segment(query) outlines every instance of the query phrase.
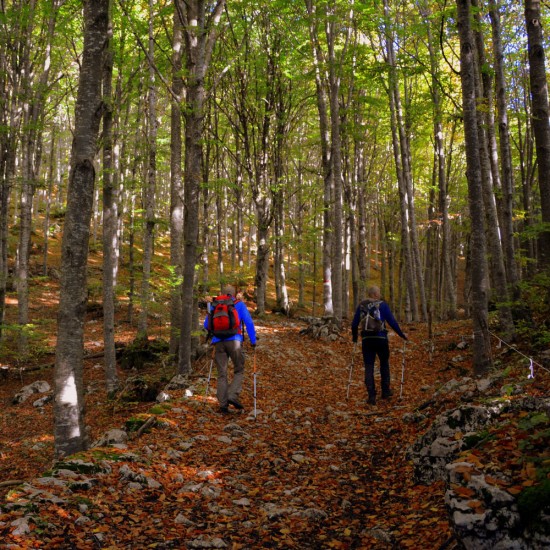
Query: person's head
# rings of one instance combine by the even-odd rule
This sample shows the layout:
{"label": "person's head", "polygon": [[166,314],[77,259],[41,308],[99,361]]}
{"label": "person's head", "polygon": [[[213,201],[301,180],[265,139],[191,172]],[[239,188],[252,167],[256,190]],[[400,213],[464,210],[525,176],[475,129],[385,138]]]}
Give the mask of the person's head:
{"label": "person's head", "polygon": [[379,287],[372,285],[368,290],[368,297],[374,299],[378,300],[380,297],[381,296]]}
{"label": "person's head", "polygon": [[235,286],[228,284],[224,286],[223,290],[223,294],[228,295],[235,296],[236,292]]}

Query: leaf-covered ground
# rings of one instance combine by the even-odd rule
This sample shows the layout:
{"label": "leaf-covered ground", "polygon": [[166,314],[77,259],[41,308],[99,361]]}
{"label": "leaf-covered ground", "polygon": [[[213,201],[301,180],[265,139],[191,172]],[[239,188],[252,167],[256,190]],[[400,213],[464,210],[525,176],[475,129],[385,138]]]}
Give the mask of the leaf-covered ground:
{"label": "leaf-covered ground", "polygon": [[[14,548],[247,548],[436,548],[454,546],[444,505],[442,483],[426,486],[414,484],[407,448],[441,410],[454,406],[451,399],[433,400],[434,391],[447,381],[470,372],[469,350],[457,350],[455,344],[468,340],[471,328],[467,321],[438,326],[435,338],[430,343],[421,325],[405,327],[412,341],[405,348],[395,335],[391,335],[393,398],[373,407],[366,404],[360,351],[355,352],[349,399],[345,398],[353,348],[349,336],[330,343],[299,334],[305,324],[273,317],[257,323],[260,341],[256,351],[257,389],[255,417],[253,394],[253,357],[249,349],[243,402],[246,410],[221,416],[216,406],[214,382],[206,399],[204,393],[209,356],[197,366],[196,391],[192,396],[176,390],[153,428],[128,442],[127,450],[97,449],[83,454],[84,460],[95,462],[102,471],[82,475],[68,482],[92,480],[91,486],[43,486],[45,491],[61,498],[35,508],[31,534],[22,537],[14,536],[14,522],[30,512],[27,506],[0,516],[0,537]],[[53,465],[51,404],[41,413],[29,403],[10,405],[14,381],[3,387],[0,481],[35,478]],[[120,427],[130,415],[151,410],[152,404],[122,406],[105,400],[100,368],[92,362],[86,368],[88,418],[94,439],[111,427]],[[429,419],[421,424],[403,422],[403,415],[422,407]],[[526,390],[539,395],[549,390],[543,372]],[[4,492],[6,501],[25,503],[26,493],[20,487]],[[492,465],[498,462],[499,448],[490,447]],[[529,371],[520,365],[517,374],[525,379]],[[33,381],[25,378],[17,386]]]}

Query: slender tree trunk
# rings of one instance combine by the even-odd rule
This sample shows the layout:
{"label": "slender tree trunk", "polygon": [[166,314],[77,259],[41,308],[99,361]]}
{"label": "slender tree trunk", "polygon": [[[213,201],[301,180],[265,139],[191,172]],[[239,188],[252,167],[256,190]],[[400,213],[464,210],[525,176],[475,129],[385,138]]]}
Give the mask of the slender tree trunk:
{"label": "slender tree trunk", "polygon": [[540,264],[545,269],[550,268],[550,125],[549,118],[550,114],[548,92],[547,76],[545,66],[545,57],[540,5],[540,0],[525,0],[525,13],[528,41],[529,69],[532,109],[532,122],[536,146],[539,190],[540,196],[542,220],[546,225],[539,237],[539,244]]}
{"label": "slender tree trunk", "polygon": [[342,146],[340,126],[341,122],[339,98],[340,88],[340,77],[337,70],[335,24],[334,19],[326,23],[327,31],[329,86],[330,116],[330,133],[331,137],[330,148],[330,156],[333,188],[332,205],[333,218],[332,261],[332,288],[333,314],[336,321],[341,322],[343,315],[342,291],[343,287],[343,225],[344,221],[343,214],[343,182],[342,159]]}
{"label": "slender tree trunk", "polygon": [[87,448],[88,440],[85,425],[85,409],[83,375],[83,335],[87,296],[86,274],[95,178],[94,162],[102,110],[101,86],[103,63],[103,51],[108,40],[109,0],[84,1],[84,45],[75,113],[75,126],[65,221],[62,244],[61,277],[55,369],[54,430],[56,455],[60,456],[72,454]]}
{"label": "slender tree trunk", "polygon": [[[401,108],[396,91],[398,87],[392,34],[389,28],[386,28],[386,51],[389,68],[389,78],[388,91],[390,103],[391,127],[394,158],[399,190],[401,222],[401,244],[403,251],[403,257],[406,267],[405,271],[406,285],[412,310],[412,321],[418,320],[418,306],[416,297],[415,274],[415,266],[409,231],[409,213],[407,193],[407,185],[403,162],[405,153],[402,149],[404,142],[403,137],[400,132],[399,112]],[[389,25],[389,9],[387,0],[384,0],[384,11],[387,25]]]}
{"label": "slender tree trunk", "polygon": [[[532,276],[534,272],[533,266],[536,261],[535,241],[531,236],[534,232],[534,227],[535,222],[533,213],[532,202],[532,192],[535,170],[533,136],[531,124],[529,101],[527,100],[528,92],[524,92],[522,100],[525,115],[525,122],[522,117],[519,112],[516,117],[517,133],[517,147],[519,155],[519,163],[521,178],[522,207],[525,212],[525,218],[520,228],[521,232],[528,235],[522,239],[523,254],[530,261],[526,262],[525,273]],[[524,121],[525,123],[525,130],[523,127]]]}
{"label": "slender tree trunk", "polygon": [[[172,68],[172,88],[173,96],[171,104],[171,118],[170,165],[171,169],[170,192],[170,262],[176,282],[181,280],[183,268],[183,257],[182,253],[184,208],[183,202],[182,161],[182,129],[181,118],[182,114],[181,105],[183,90],[182,59],[183,47],[183,38],[181,20],[178,12],[182,10],[181,0],[176,0],[180,5],[174,14],[174,26]],[[178,349],[181,324],[182,298],[181,282],[178,282],[171,287],[170,300],[170,353],[175,356]]]}
{"label": "slender tree trunk", "polygon": [[118,246],[117,241],[118,219],[118,200],[116,187],[113,183],[113,120],[112,87],[113,65],[112,36],[112,26],[109,24],[109,42],[105,53],[103,75],[103,97],[104,107],[102,140],[103,150],[103,251],[103,319],[104,349],[104,365],[106,386],[108,394],[113,395],[119,384],[116,366],[115,333],[115,276],[117,264],[116,253]]}
{"label": "slender tree trunk", "polygon": [[21,55],[21,64],[23,68],[23,92],[26,96],[23,107],[24,116],[23,141],[23,154],[20,223],[17,269],[18,311],[18,319],[21,329],[19,337],[19,350],[24,356],[28,351],[28,342],[27,325],[29,321],[29,260],[31,241],[33,200],[36,183],[36,176],[40,170],[42,150],[42,132],[41,127],[44,114],[45,99],[49,78],[51,62],[51,48],[55,29],[56,5],[55,1],[51,5],[52,10],[46,25],[45,35],[43,68],[36,82],[32,82],[31,57],[31,37],[35,23],[35,2],[29,2],[29,11],[25,18],[24,31],[25,41]]}
{"label": "slender tree trunk", "polygon": [[182,322],[178,368],[180,374],[188,374],[191,370],[191,363],[193,342],[192,338],[195,301],[195,268],[197,257],[199,230],[199,197],[200,193],[205,87],[205,77],[209,67],[212,52],[217,36],[217,25],[225,5],[225,0],[219,0],[213,3],[196,0],[190,0],[181,4],[176,4],[184,32],[186,73],[187,77],[185,117],[184,203],[185,207],[184,224],[184,259],[182,293]]}
{"label": "slender tree trunk", "polygon": [[154,16],[153,12],[155,4],[154,0],[149,0],[149,46],[148,50],[149,64],[148,108],[147,113],[147,180],[143,195],[145,218],[143,237],[143,266],[141,292],[141,309],[138,324],[138,338],[148,338],[148,323],[149,305],[151,297],[150,282],[153,253],[154,229],[156,224],[155,217],[155,203],[157,160],[157,111],[156,106],[157,98],[156,81],[154,63],[155,44],[154,27]]}
{"label": "slender tree trunk", "polygon": [[359,283],[358,296],[360,300],[366,298],[367,294],[368,281],[370,274],[370,268],[366,221],[366,194],[362,180],[358,192],[358,249],[357,254],[359,273]]}
{"label": "slender tree trunk", "polygon": [[13,186],[15,175],[15,164],[16,146],[17,140],[15,139],[16,129],[13,110],[11,110],[9,129],[9,138],[6,144],[1,189],[0,200],[0,336],[2,336],[2,326],[5,316],[6,292],[8,276],[8,254],[9,242],[8,238],[9,230],[9,202],[11,190]]}
{"label": "slender tree trunk", "polygon": [[52,129],[50,141],[50,153],[47,180],[47,186],[46,205],[44,217],[43,231],[44,235],[43,256],[43,276],[47,276],[48,270],[48,256],[49,248],[50,226],[50,220],[51,208],[53,197],[53,192],[54,182],[56,178],[56,159],[57,137],[58,129],[55,124]]}
{"label": "slender tree trunk", "polygon": [[490,337],[488,331],[488,309],[486,247],[482,192],[481,169],[477,117],[475,63],[475,47],[470,20],[470,0],[457,0],[457,17],[460,41],[461,74],[467,167],[468,192],[471,223],[471,272],[474,339],[473,352],[473,366],[475,375],[483,375],[491,365]]}
{"label": "slender tree trunk", "polygon": [[274,203],[275,215],[276,252],[275,257],[275,267],[277,275],[277,309],[288,315],[290,306],[289,302],[288,291],[286,283],[286,275],[284,261],[284,199],[282,190],[277,192]]}
{"label": "slender tree trunk", "polygon": [[[451,258],[451,235],[448,208],[448,200],[445,152],[443,120],[443,115],[441,102],[440,85],[438,78],[439,73],[438,62],[431,32],[431,23],[427,22],[428,48],[430,59],[431,77],[431,93],[434,115],[434,135],[437,182],[439,190],[439,198],[438,205],[442,226],[442,238],[441,257],[444,294],[446,301],[444,309],[445,315],[452,319],[456,318],[456,311],[457,307],[455,282],[452,271]],[[428,21],[429,9],[425,6],[423,16]]]}
{"label": "slender tree trunk", "polygon": [[499,136],[502,189],[503,193],[502,208],[502,225],[501,229],[504,239],[507,280],[512,290],[513,298],[517,300],[519,277],[515,255],[514,236],[513,213],[514,185],[507,108],[508,102],[506,90],[506,83],[504,71],[504,58],[501,34],[499,7],[494,0],[489,0],[492,35],[496,89],[497,109]]}
{"label": "slender tree trunk", "polygon": [[[493,295],[498,307],[500,321],[503,333],[507,340],[513,340],[515,332],[509,301],[509,296],[501,237],[500,222],[495,194],[495,185],[498,180],[497,192],[500,184],[496,147],[496,140],[494,134],[494,125],[492,93],[492,79],[484,69],[486,61],[484,41],[480,31],[476,30],[474,34],[477,48],[476,79],[476,86],[478,98],[478,104],[484,105],[485,109],[477,111],[477,118],[480,152],[482,184],[486,225],[487,243],[491,266],[491,273],[495,291]],[[472,6],[476,6],[478,0],[473,0]]]}
{"label": "slender tree trunk", "polygon": [[306,7],[310,20],[310,39],[312,47],[316,84],[316,95],[319,119],[321,146],[321,160],[324,184],[323,229],[322,267],[323,273],[323,300],[325,316],[334,316],[332,273],[333,260],[332,259],[334,222],[331,210],[334,192],[334,174],[332,170],[332,162],[330,156],[332,150],[330,146],[329,119],[327,105],[327,86],[322,74],[322,54],[319,42],[316,15],[316,9],[312,0],[305,0]]}
{"label": "slender tree trunk", "polygon": [[270,248],[269,243],[269,228],[271,224],[273,215],[271,207],[266,198],[261,199],[255,198],[257,218],[257,256],[255,282],[257,310],[258,314],[265,314],[266,310],[266,299],[269,259]]}

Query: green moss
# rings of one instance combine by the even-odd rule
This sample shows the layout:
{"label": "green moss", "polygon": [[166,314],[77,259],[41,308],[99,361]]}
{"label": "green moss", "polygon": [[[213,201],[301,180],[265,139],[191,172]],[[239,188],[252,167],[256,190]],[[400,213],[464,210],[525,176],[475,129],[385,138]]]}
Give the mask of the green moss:
{"label": "green moss", "polygon": [[76,473],[84,474],[88,474],[105,473],[105,468],[100,465],[93,462],[90,462],[88,456],[87,459],[73,460],[66,462],[57,463],[54,472],[58,471],[63,469],[72,471]]}
{"label": "green moss", "polygon": [[149,413],[155,415],[160,415],[164,414],[172,408],[173,407],[169,404],[165,403],[161,403],[154,406],[149,410]]}
{"label": "green moss", "polygon": [[[527,488],[519,495],[518,502],[518,508],[522,521],[525,526],[539,526],[542,512],[550,513],[550,479],[546,478],[538,485]],[[545,530],[550,531],[550,527],[547,526]]]}
{"label": "green moss", "polygon": [[472,449],[473,448],[479,446],[483,443],[485,443],[490,440],[495,439],[495,435],[490,433],[488,430],[483,430],[483,431],[464,437],[463,441],[464,443],[464,450]]}

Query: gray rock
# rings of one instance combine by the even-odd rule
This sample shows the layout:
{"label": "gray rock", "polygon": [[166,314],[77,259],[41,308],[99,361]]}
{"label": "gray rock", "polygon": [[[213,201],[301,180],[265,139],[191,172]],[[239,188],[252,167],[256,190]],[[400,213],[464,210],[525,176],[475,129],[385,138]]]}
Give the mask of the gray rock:
{"label": "gray rock", "polygon": [[41,380],[35,382],[22,388],[14,397],[12,401],[13,404],[18,404],[22,403],[28,399],[32,395],[36,393],[45,393],[51,390],[50,384],[47,381]]}

